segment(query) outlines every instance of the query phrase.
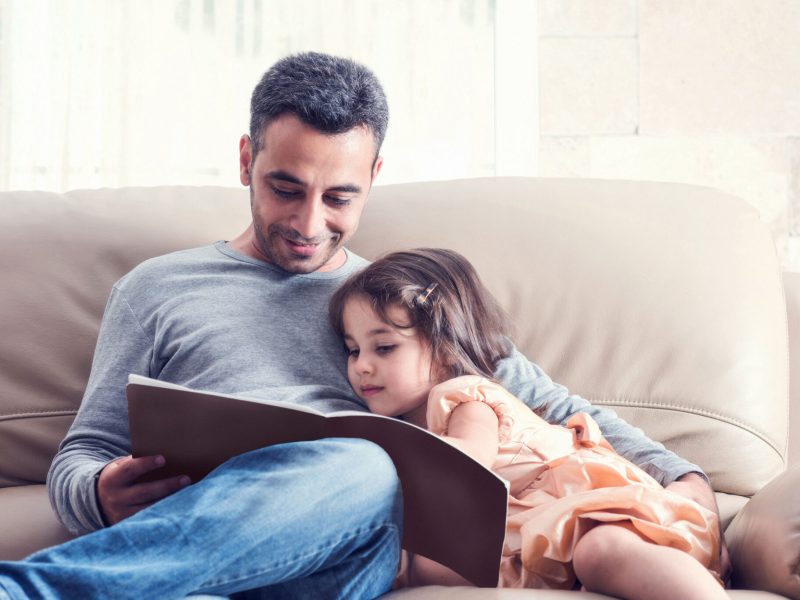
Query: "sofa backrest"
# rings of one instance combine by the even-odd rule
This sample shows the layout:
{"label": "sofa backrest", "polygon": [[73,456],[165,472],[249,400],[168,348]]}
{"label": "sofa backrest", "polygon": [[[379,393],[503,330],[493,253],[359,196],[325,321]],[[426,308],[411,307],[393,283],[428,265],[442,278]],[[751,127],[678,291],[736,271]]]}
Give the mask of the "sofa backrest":
{"label": "sofa backrest", "polygon": [[[768,231],[745,202],[713,190],[683,185],[596,181],[497,178],[375,187],[351,248],[370,259],[391,249],[442,245],[465,253],[515,321],[517,345],[561,383],[594,402],[615,408],[622,416],[707,470],[719,491],[748,496],[783,469],[787,442],[788,382],[785,315],[779,269]],[[71,192],[67,194],[0,193],[0,257],[0,333],[0,486],[43,481],[49,462],[79,405],[105,300],[114,281],[143,259],[169,251],[234,237],[250,220],[247,189],[166,187]]]}
{"label": "sofa backrest", "polygon": [[201,245],[238,234],[249,223],[249,204],[246,188],[223,188],[157,187],[73,191],[63,195],[38,192],[0,192],[0,388],[0,486],[44,482],[49,465],[78,408],[87,380],[102,313],[113,283],[142,260],[174,250]]}
{"label": "sofa backrest", "polygon": [[787,444],[788,402],[788,366],[786,317],[780,270],[771,236],[754,209],[739,199],[712,189],[689,185],[616,181],[504,178],[390,186],[375,189],[351,248],[371,257],[379,250],[429,245],[449,246],[465,254],[513,317],[517,345],[557,381],[595,403],[608,406],[653,437],[705,469],[717,490],[747,497],[784,469]]}

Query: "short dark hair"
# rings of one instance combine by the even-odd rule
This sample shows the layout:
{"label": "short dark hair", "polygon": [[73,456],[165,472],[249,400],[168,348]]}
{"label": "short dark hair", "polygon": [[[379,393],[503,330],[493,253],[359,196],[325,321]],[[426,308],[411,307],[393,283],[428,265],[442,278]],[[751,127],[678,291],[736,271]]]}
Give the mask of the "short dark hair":
{"label": "short dark hair", "polygon": [[262,146],[262,135],[267,125],[283,114],[292,113],[305,123],[321,132],[331,134],[345,133],[357,126],[365,126],[370,130],[375,140],[377,157],[384,139],[388,123],[388,106],[382,86],[375,75],[366,67],[352,60],[315,52],[306,52],[288,56],[278,61],[264,74],[254,90],[251,99],[250,134],[254,158]]}
{"label": "short dark hair", "polygon": [[[383,321],[396,328],[413,328],[430,344],[434,368],[442,368],[447,376],[452,377],[469,374],[492,378],[498,361],[510,354],[512,345],[506,336],[507,318],[495,299],[481,282],[474,268],[465,257],[454,251],[445,249],[423,248],[388,254],[349,278],[334,294],[329,305],[329,315],[332,326],[340,337],[344,337],[343,311],[347,300],[353,297],[366,298]],[[396,323],[389,318],[387,311],[392,305],[404,308],[409,318],[408,322]]]}

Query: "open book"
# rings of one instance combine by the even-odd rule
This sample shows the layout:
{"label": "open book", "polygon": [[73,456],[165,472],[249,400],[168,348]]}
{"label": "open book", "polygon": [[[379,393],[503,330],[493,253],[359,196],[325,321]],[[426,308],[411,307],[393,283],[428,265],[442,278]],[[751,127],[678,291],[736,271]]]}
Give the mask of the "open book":
{"label": "open book", "polygon": [[407,422],[366,412],[344,411],[325,414],[300,405],[265,401],[190,389],[131,374],[127,390],[133,456],[163,454],[166,466],[150,474],[152,479],[184,474],[197,481],[229,458],[248,451],[275,444],[332,437],[353,437],[367,439],[381,446],[393,460],[402,486],[404,509],[403,547],[408,551],[428,557],[454,570],[478,586],[493,587],[497,586],[507,510],[507,483],[493,472],[434,434]]}

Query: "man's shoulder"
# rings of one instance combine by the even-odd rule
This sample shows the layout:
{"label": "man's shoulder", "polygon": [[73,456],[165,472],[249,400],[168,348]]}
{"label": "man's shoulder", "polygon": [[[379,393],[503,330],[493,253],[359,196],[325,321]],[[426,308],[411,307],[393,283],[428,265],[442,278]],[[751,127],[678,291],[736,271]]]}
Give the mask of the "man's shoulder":
{"label": "man's shoulder", "polygon": [[345,264],[342,268],[347,276],[363,269],[370,264],[370,261],[356,254],[352,251],[346,248],[345,249],[347,259]]}
{"label": "man's shoulder", "polygon": [[114,287],[123,288],[156,281],[162,283],[166,280],[189,270],[194,270],[201,266],[208,269],[221,256],[215,244],[205,246],[180,250],[147,259],[140,263],[120,279]]}

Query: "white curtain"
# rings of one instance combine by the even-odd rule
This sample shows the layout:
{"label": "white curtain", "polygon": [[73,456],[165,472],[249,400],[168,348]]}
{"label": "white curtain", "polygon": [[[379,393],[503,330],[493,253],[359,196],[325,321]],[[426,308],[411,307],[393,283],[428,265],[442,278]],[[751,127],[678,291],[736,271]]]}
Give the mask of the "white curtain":
{"label": "white curtain", "polygon": [[265,69],[282,56],[296,51],[317,50],[351,57],[371,67],[385,85],[392,115],[383,154],[386,160],[381,182],[493,175],[496,171],[496,18],[498,0],[0,0],[0,189],[38,189],[58,191],[89,187],[173,184],[237,185],[238,139],[248,128],[250,93]]}

